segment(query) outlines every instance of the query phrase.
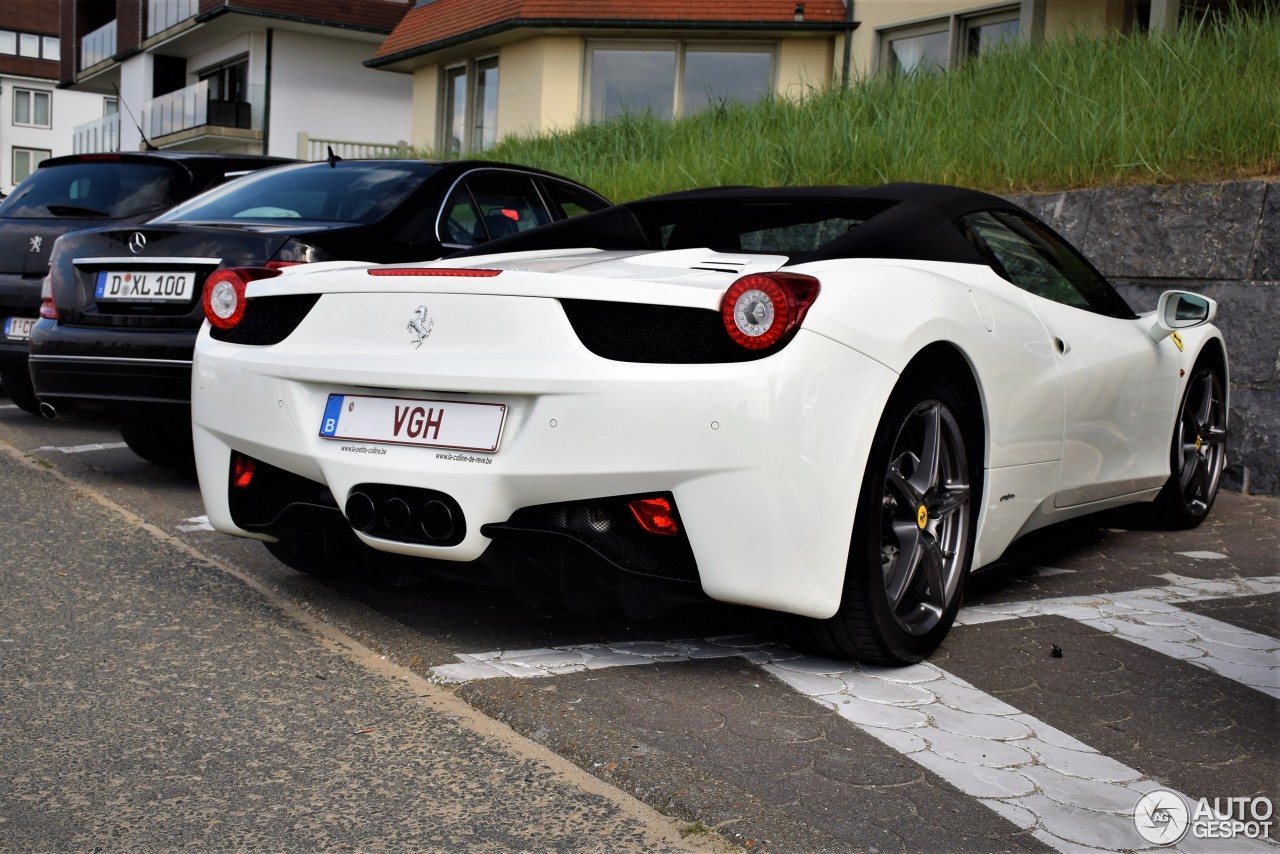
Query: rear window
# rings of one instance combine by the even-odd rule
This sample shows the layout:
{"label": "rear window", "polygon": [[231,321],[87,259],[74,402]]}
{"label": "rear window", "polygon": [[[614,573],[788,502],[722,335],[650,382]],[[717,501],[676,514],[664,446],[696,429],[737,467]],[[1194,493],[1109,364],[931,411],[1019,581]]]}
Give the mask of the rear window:
{"label": "rear window", "polygon": [[364,163],[343,161],[332,166],[324,162],[260,171],[198,196],[158,218],[155,222],[295,222],[301,220],[316,222],[364,224],[378,220],[420,187],[437,168],[417,161],[398,163]]}
{"label": "rear window", "polygon": [[23,218],[95,217],[126,218],[167,209],[176,201],[176,185],[184,176],[174,168],[161,164],[108,161],[73,163],[41,167],[25,180],[0,205],[0,217]]}
{"label": "rear window", "polygon": [[656,233],[658,244],[662,249],[708,248],[721,251],[792,255],[817,251],[846,236],[860,224],[881,211],[884,206],[861,201],[832,203],[820,201],[764,203],[740,202],[732,205],[721,201],[684,200],[678,204],[668,203],[636,211],[644,227]]}

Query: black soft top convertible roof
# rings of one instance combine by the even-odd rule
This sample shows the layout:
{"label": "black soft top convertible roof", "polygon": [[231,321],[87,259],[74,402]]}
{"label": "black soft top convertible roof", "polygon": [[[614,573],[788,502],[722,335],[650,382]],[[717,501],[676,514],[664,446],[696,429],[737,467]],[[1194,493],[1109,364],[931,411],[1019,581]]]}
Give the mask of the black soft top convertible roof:
{"label": "black soft top convertible roof", "polygon": [[[717,188],[687,191],[639,200],[496,240],[462,252],[461,256],[533,250],[584,248],[631,251],[651,251],[701,247],[730,252],[785,254],[793,264],[836,258],[878,257],[985,264],[989,263],[956,227],[955,221],[965,214],[988,210],[1005,210],[1029,216],[1026,211],[996,196],[967,189],[930,184],[896,183],[874,187]],[[739,235],[756,230],[816,221],[826,218],[840,218],[858,223],[819,246],[799,251],[755,250],[739,245]]]}

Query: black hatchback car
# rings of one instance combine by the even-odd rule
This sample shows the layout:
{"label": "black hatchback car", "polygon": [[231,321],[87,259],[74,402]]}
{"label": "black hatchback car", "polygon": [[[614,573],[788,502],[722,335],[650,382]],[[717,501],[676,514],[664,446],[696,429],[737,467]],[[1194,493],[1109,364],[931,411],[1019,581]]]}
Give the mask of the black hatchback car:
{"label": "black hatchback car", "polygon": [[70,155],[46,160],[0,204],[0,379],[13,402],[32,413],[39,411],[27,367],[30,333],[39,313],[41,282],[46,273],[53,244],[59,236],[80,229],[138,223],[227,180],[261,168],[290,162],[284,158],[171,152],[144,152]]}
{"label": "black hatchback car", "polygon": [[44,414],[111,420],[121,425],[122,436],[135,453],[154,462],[178,465],[190,457],[189,407],[193,345],[203,319],[202,292],[205,279],[219,267],[271,267],[335,259],[389,263],[432,259],[497,238],[610,205],[596,192],[561,177],[525,167],[480,161],[435,162],[415,160],[358,161],[331,160],[294,164],[249,175],[196,198],[141,226],[88,230],[61,238],[54,251],[39,320],[31,334],[31,374]]}

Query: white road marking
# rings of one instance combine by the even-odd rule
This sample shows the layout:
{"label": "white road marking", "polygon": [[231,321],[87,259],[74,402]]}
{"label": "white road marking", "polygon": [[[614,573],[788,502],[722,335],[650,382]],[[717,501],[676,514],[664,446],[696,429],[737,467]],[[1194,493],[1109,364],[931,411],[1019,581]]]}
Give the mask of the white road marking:
{"label": "white road marking", "polygon": [[125,442],[119,442],[117,443],[96,443],[73,446],[42,446],[32,449],[32,452],[41,451],[57,451],[67,454],[74,454],[123,448],[127,447]]}
{"label": "white road marking", "polygon": [[1177,555],[1187,557],[1198,560],[1221,560],[1226,559],[1226,555],[1220,553],[1209,551],[1188,551],[1184,552],[1176,552]]}
{"label": "white road marking", "polygon": [[[929,770],[1058,851],[1143,850],[1133,823],[1133,809],[1144,792],[1169,788],[928,662],[902,668],[885,668],[802,656],[786,647],[747,635],[671,642],[631,642],[458,655],[459,663],[433,668],[433,681],[456,683],[503,676],[522,678],[546,677],[611,667],[739,656],[757,664],[793,688]],[[963,608],[958,624],[965,625],[1050,614],[1075,619],[1159,652],[1185,659],[1274,696],[1280,696],[1280,641],[1179,609],[1175,603],[1280,592],[1280,576],[1209,582],[1170,574],[1168,587],[1114,594]],[[1240,837],[1219,843],[1187,837],[1175,851],[1222,850],[1275,853],[1275,845]]]}
{"label": "white road marking", "polygon": [[213,531],[215,530],[210,523],[207,515],[204,515],[185,519],[184,521],[193,524],[177,525],[176,529],[181,532],[208,531]]}
{"label": "white road marking", "polygon": [[970,625],[1001,620],[1048,615],[1067,617],[1147,648],[1186,661],[1280,699],[1280,640],[1176,607],[1180,602],[1280,592],[1280,577],[1249,578],[1230,581],[1203,581],[1171,573],[1162,576],[1172,583],[1166,587],[1094,596],[1071,597],[1003,605],[985,605],[962,609],[956,625]]}
{"label": "white road marking", "polygon": [[1036,576],[1045,578],[1069,574],[1075,574],[1077,570],[1043,566],[1033,566],[1031,568]]}

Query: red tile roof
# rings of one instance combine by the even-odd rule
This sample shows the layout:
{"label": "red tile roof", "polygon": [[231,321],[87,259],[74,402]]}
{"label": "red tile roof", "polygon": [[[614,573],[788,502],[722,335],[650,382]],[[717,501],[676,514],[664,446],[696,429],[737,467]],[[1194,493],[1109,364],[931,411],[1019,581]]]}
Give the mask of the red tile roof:
{"label": "red tile roof", "polygon": [[374,61],[413,52],[436,43],[506,24],[536,25],[540,21],[570,27],[575,21],[585,25],[603,21],[633,22],[642,29],[644,22],[676,22],[773,23],[794,25],[797,4],[804,3],[804,21],[833,23],[844,21],[845,9],[842,0],[435,0],[409,11],[376,52]]}

